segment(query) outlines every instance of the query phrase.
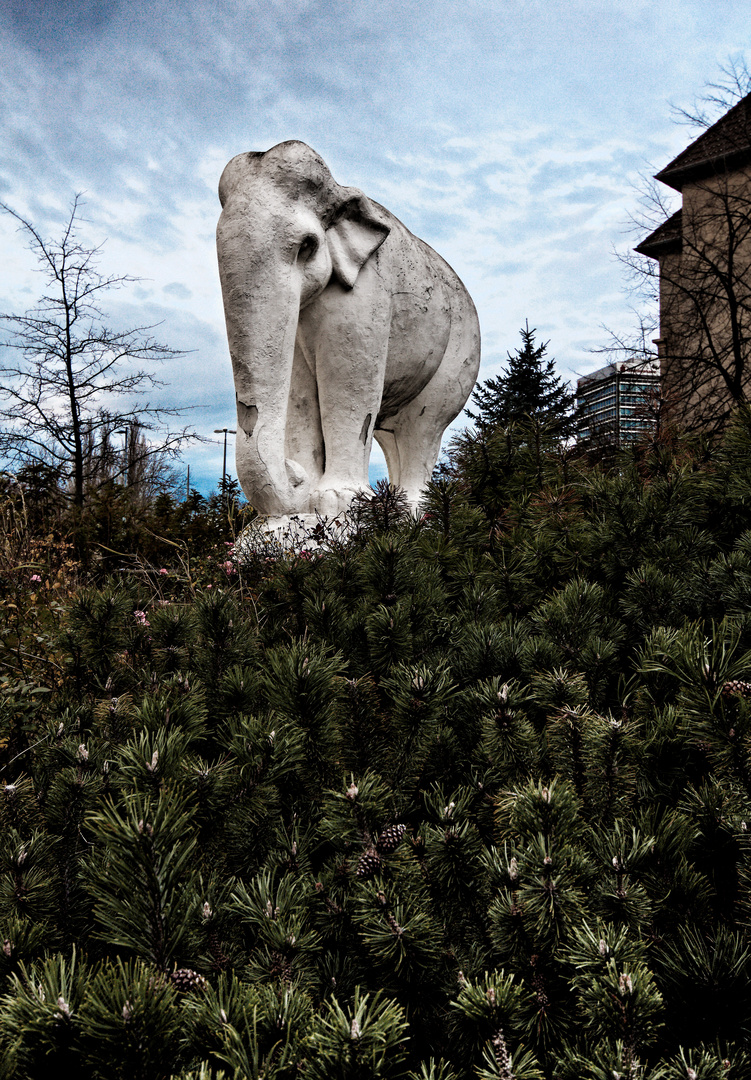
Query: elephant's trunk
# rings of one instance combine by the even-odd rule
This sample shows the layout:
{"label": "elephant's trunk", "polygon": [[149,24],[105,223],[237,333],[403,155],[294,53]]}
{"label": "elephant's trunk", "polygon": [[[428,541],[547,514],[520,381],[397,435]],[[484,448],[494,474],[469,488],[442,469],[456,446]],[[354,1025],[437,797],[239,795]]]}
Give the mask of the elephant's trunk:
{"label": "elephant's trunk", "polygon": [[218,256],[227,330],[236,390],[238,427],[236,445],[237,474],[242,487],[252,505],[262,514],[277,515],[299,511],[307,496],[307,475],[298,464],[285,458],[287,413],[300,302],[300,283],[292,267],[280,265],[271,235],[259,238],[256,228],[250,236],[253,216],[243,200],[233,199],[224,209],[217,231]]}

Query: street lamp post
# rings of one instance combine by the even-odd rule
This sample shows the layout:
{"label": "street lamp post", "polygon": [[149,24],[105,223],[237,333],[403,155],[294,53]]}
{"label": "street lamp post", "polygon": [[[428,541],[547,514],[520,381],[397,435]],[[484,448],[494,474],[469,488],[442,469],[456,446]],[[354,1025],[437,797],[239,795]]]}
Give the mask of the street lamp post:
{"label": "street lamp post", "polygon": [[227,437],[228,433],[235,434],[237,429],[229,429],[225,427],[221,429],[214,429],[214,433],[224,433],[223,465],[222,478],[222,491],[225,495],[226,500],[225,482],[226,474],[226,463],[227,441]]}

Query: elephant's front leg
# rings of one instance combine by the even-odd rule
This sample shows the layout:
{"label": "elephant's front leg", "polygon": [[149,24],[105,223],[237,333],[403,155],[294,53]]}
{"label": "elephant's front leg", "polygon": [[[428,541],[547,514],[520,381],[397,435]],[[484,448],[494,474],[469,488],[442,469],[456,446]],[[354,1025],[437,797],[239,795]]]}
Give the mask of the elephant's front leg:
{"label": "elephant's front leg", "polygon": [[[324,450],[316,382],[309,358],[305,354],[298,335],[294,357],[287,414],[285,445],[285,455],[288,460],[293,460],[304,470],[307,477],[310,491],[315,491],[319,486],[324,467]],[[308,512],[310,507],[307,501],[298,512]]]}
{"label": "elephant's front leg", "polygon": [[389,306],[366,290],[359,297],[355,292],[334,285],[328,289],[306,321],[307,336],[313,351],[324,454],[324,468],[316,490],[311,492],[311,508],[324,516],[334,516],[348,508],[354,496],[368,486],[368,469],[374,429],[383,393],[389,330]]}

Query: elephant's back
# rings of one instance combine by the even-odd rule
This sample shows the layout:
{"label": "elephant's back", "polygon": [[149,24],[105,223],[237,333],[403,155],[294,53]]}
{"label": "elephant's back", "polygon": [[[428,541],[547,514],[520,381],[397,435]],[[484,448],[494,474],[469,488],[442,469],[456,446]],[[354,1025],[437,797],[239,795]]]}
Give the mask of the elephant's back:
{"label": "elephant's back", "polygon": [[380,204],[374,202],[380,215],[392,230],[375,255],[382,264],[387,264],[391,280],[398,283],[398,292],[410,287],[419,289],[420,283],[431,284],[438,278],[453,296],[455,305],[466,305],[465,316],[472,315],[477,318],[474,304],[466,287],[453,267],[430,245],[412,232],[392,213]]}
{"label": "elephant's back", "polygon": [[450,341],[455,339],[461,325],[479,342],[479,326],[474,305],[464,285],[448,263],[426,243],[414,235],[393,215],[383,210],[383,216],[387,218],[392,231],[376,253],[377,271],[390,295],[390,328],[383,396],[378,422],[386,420],[419,394],[435,375],[444,360]]}

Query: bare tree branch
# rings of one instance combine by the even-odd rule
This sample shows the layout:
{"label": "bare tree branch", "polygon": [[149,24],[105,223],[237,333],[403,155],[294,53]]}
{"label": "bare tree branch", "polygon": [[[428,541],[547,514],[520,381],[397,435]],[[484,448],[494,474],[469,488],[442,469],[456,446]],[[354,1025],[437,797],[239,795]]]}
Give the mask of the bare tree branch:
{"label": "bare tree branch", "polygon": [[[150,365],[182,354],[151,337],[152,324],[118,331],[108,327],[98,301],[105,292],[132,284],[136,277],[101,275],[97,266],[102,246],[86,247],[76,236],[82,197],[76,194],[59,240],[46,240],[33,223],[4,203],[0,207],[17,221],[28,240],[46,284],[37,307],[26,312],[0,315],[5,334],[0,342],[4,355],[0,371],[0,455],[11,464],[54,463],[76,509],[82,509],[88,492],[121,475],[144,478],[146,463],[177,455],[187,440],[197,437],[187,426],[177,431],[162,429],[166,419],[185,410],[153,405],[147,400],[134,407],[132,401],[163,385],[153,374]],[[130,437],[128,460],[116,463],[109,436],[118,431]],[[112,409],[112,401],[121,398],[123,407]],[[150,366],[133,366],[141,360]],[[148,440],[145,431],[154,432]]]}
{"label": "bare tree branch", "polygon": [[751,76],[746,59],[742,54],[737,54],[721,65],[718,79],[707,84],[702,95],[697,98],[692,107],[687,108],[671,105],[671,110],[675,122],[703,130],[711,126],[724,113],[751,91]]}

